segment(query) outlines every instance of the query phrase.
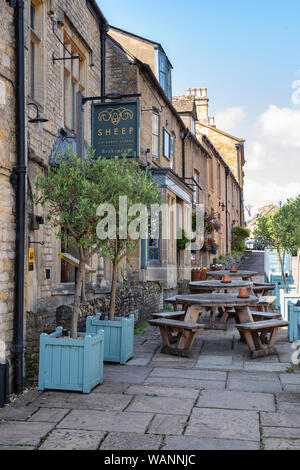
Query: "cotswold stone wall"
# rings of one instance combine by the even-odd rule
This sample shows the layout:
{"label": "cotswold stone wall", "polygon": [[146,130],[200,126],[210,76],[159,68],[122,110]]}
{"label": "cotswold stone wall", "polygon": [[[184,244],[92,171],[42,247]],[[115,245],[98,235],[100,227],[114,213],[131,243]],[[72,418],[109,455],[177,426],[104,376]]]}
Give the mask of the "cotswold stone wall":
{"label": "cotswold stone wall", "polygon": [[[70,330],[72,311],[72,305],[70,299],[64,299],[58,296],[55,308],[53,302],[42,305],[37,313],[31,312],[26,313],[27,334],[26,338],[25,357],[25,361],[26,367],[25,376],[28,381],[36,381],[38,374],[39,348],[40,334],[53,332],[58,325]],[[127,287],[123,286],[117,289],[116,310],[116,316],[124,317],[134,313],[136,326],[143,323],[150,317],[152,313],[163,310],[163,295],[160,283],[156,282],[147,282],[145,283],[134,281]],[[85,331],[86,317],[90,315],[94,315],[99,312],[103,314],[108,314],[110,294],[102,294],[89,301],[81,303],[81,312],[78,327],[78,331]]]}

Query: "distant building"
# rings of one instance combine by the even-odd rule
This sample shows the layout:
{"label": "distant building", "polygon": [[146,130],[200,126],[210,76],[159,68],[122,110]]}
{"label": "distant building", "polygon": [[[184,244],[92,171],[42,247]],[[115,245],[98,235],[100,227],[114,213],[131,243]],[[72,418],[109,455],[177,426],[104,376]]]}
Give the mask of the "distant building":
{"label": "distant building", "polygon": [[254,234],[257,227],[257,225],[259,218],[267,216],[273,214],[279,208],[277,205],[273,204],[268,204],[259,209],[258,210],[256,215],[252,219],[247,222],[247,227],[249,228],[250,232],[250,237],[248,237],[252,240],[256,239],[255,238]]}

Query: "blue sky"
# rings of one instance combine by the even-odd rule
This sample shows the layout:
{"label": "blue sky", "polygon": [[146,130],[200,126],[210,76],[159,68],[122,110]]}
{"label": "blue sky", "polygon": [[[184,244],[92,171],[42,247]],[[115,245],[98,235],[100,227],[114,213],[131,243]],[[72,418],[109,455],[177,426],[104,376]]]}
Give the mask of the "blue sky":
{"label": "blue sky", "polygon": [[[282,121],[282,132],[289,131],[292,123],[300,118],[300,104],[292,102],[292,83],[300,79],[300,59],[299,36],[300,0],[288,0],[284,2],[277,0],[214,0],[209,2],[200,0],[154,0],[146,2],[138,0],[99,0],[99,5],[110,24],[157,41],[162,44],[173,66],[173,95],[184,94],[187,87],[207,87],[210,100],[210,116],[217,114],[222,121],[216,121],[217,126],[229,131],[233,134],[246,139],[246,158],[249,162],[249,168],[245,167],[246,179],[245,200],[256,207],[269,202],[276,202],[272,194],[278,190],[281,199],[298,192],[297,181],[294,174],[285,173],[284,178],[278,173],[281,163],[286,163],[286,156],[290,155],[290,161],[297,162],[300,145],[286,145],[286,140],[281,142],[275,130]],[[264,172],[272,163],[273,157],[276,170],[271,172],[269,183],[273,185],[265,195],[257,196],[257,182],[264,183],[257,170]],[[236,118],[232,120],[232,109],[237,111]],[[227,110],[231,118],[230,123],[226,118]],[[288,186],[292,188],[290,193],[286,193]]]}

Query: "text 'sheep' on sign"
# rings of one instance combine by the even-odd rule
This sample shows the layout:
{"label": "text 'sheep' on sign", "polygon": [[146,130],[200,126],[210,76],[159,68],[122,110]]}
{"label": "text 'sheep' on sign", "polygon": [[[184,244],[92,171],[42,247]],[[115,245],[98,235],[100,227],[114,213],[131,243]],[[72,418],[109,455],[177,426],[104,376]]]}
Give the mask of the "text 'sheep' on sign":
{"label": "text 'sheep' on sign", "polygon": [[130,102],[106,103],[93,103],[92,108],[92,145],[96,152],[96,156],[101,157],[108,157],[121,156],[125,155],[129,157],[133,157],[138,155],[139,139],[139,101],[132,101]]}

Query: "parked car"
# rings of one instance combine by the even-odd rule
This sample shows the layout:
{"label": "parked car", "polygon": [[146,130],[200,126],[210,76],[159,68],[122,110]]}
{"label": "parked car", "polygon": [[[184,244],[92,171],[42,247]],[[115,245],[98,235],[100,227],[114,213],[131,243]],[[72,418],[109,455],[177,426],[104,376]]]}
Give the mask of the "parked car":
{"label": "parked car", "polygon": [[255,241],[253,240],[248,240],[244,243],[246,244],[246,249],[249,250],[253,250],[254,245]]}

